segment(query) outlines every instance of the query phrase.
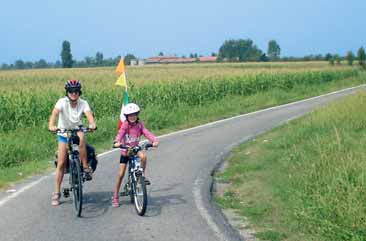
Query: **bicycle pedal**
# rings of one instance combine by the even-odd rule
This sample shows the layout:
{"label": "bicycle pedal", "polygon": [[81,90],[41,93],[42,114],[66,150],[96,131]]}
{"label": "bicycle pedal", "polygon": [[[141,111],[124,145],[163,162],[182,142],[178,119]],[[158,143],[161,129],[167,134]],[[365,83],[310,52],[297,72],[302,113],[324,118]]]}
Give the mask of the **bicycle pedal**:
{"label": "bicycle pedal", "polygon": [[63,196],[66,198],[68,198],[70,195],[69,189],[64,189],[63,192]]}

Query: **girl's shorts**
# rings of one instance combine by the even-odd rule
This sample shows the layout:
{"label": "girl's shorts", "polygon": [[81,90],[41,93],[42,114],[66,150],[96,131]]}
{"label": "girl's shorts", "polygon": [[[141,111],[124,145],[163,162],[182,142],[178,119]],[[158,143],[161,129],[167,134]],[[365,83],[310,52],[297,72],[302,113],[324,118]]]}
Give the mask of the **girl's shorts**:
{"label": "girl's shorts", "polygon": [[120,155],[120,164],[127,164],[128,162],[128,156],[126,156]]}

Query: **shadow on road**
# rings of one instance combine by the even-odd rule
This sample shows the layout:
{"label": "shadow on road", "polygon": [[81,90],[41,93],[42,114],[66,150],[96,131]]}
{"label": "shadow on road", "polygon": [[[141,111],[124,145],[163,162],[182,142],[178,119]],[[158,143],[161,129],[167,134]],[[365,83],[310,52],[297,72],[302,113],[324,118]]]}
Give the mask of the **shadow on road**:
{"label": "shadow on road", "polygon": [[93,218],[101,216],[105,214],[110,207],[111,205],[111,199],[112,193],[110,192],[89,192],[84,194],[83,199],[83,206],[82,217],[85,218]]}
{"label": "shadow on road", "polygon": [[[147,217],[152,217],[160,215],[162,210],[164,207],[180,205],[184,204],[187,202],[183,197],[181,194],[172,193],[172,190],[181,185],[180,183],[176,183],[160,189],[154,189],[147,192],[155,195],[152,196],[148,195],[148,204],[147,211],[145,215]],[[166,194],[166,193],[170,193],[171,194]]]}

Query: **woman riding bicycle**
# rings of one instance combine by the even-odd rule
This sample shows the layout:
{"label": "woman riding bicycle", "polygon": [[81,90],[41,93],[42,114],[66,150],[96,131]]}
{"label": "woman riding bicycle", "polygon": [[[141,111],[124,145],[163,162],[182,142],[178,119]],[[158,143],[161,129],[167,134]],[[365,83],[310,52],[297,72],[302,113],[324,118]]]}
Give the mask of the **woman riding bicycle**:
{"label": "woman riding bicycle", "polygon": [[[126,119],[122,124],[115,138],[114,145],[116,148],[122,145],[131,146],[129,147],[137,146],[139,143],[140,136],[143,135],[150,141],[151,141],[154,147],[157,147],[159,143],[155,136],[147,129],[145,127],[143,123],[139,121],[138,117],[140,110],[139,106],[133,103],[128,103],[123,109],[123,114],[125,115]],[[121,150],[120,163],[119,169],[117,175],[115,186],[113,191],[112,204],[113,207],[119,207],[119,195],[118,195],[122,180],[126,169],[126,165],[128,161],[128,155],[126,150]],[[141,151],[136,154],[140,160],[142,169],[145,173],[146,165],[147,156]],[[145,176],[145,181],[149,184],[148,180]]]}
{"label": "woman riding bicycle", "polygon": [[[81,118],[83,113],[85,115],[89,124],[89,128],[95,130],[96,126],[92,111],[91,110],[87,101],[80,98],[81,93],[81,83],[77,80],[68,80],[65,84],[66,96],[58,100],[50,116],[48,126],[49,130],[53,132],[57,131],[57,129],[72,129],[76,128],[82,124]],[[52,194],[52,200],[51,205],[56,206],[60,204],[61,191],[60,193],[61,185],[63,179],[67,156],[67,138],[61,135],[57,135],[58,145],[57,165],[55,178],[54,191]],[[86,180],[92,180],[92,169],[88,166],[87,162],[86,145],[84,139],[84,133],[80,130],[77,134],[80,140],[79,147],[80,158]],[[57,115],[58,117],[58,126],[54,125]]]}

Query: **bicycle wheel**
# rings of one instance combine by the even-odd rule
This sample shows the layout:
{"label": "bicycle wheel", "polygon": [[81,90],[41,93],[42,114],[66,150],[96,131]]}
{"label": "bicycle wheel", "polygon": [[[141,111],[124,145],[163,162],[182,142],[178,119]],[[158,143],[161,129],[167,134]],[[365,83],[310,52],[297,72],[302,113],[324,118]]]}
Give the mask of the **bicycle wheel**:
{"label": "bicycle wheel", "polygon": [[73,199],[75,210],[76,215],[79,217],[81,216],[82,208],[82,202],[83,198],[82,191],[82,177],[80,163],[79,159],[75,159],[77,160],[73,160],[72,171],[71,170],[72,180]]}
{"label": "bicycle wheel", "polygon": [[136,180],[133,185],[134,201],[136,212],[139,214],[137,215],[143,216],[145,213],[147,206],[147,192],[146,187],[145,180],[144,176],[140,175],[138,175],[137,177],[136,175]]}

